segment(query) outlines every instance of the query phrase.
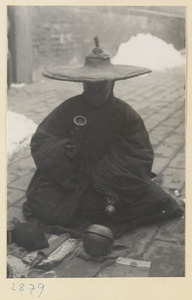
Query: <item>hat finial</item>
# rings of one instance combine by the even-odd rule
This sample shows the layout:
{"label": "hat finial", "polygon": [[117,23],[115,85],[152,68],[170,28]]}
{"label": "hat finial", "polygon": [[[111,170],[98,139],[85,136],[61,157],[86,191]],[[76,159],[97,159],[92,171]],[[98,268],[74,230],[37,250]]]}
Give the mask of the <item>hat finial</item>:
{"label": "hat finial", "polygon": [[96,46],[92,51],[93,54],[95,55],[99,55],[103,53],[103,50],[100,48],[99,43],[99,39],[97,35],[96,37],[94,37],[95,46]]}
{"label": "hat finial", "polygon": [[97,35],[95,38],[94,36],[95,46],[99,48],[99,39]]}

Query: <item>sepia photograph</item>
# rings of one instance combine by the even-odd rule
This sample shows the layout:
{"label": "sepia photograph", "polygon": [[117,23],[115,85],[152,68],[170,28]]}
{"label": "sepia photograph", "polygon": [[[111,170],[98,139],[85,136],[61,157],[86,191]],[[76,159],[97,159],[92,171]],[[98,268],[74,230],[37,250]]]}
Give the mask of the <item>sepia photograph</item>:
{"label": "sepia photograph", "polygon": [[[37,6],[7,5],[7,12],[7,247],[7,278],[57,278],[150,278],[155,277],[162,278],[185,277],[185,153],[186,33],[186,6]],[[36,288],[36,295],[43,293],[44,287],[43,280]]]}

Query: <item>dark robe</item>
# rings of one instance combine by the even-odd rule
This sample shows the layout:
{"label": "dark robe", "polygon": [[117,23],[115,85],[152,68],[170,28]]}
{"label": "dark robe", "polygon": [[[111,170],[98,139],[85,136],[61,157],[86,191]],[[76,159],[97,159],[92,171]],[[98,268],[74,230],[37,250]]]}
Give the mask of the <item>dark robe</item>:
{"label": "dark robe", "polygon": [[[116,215],[110,219],[119,219],[140,223],[145,223],[151,220],[159,220],[174,213],[178,208],[175,200],[151,181],[151,172],[154,155],[146,128],[139,114],[125,102],[112,96],[103,106],[93,107],[87,102],[84,93],[64,102],[45,118],[38,128],[31,141],[31,150],[37,169],[27,190],[27,201],[24,205],[24,213],[28,216],[33,215],[47,223],[55,225],[68,225],[75,220],[88,218],[93,222],[102,223],[107,217],[105,211],[107,197],[117,202]],[[65,146],[70,143],[78,146],[78,156],[72,159],[66,155]],[[88,123],[84,126],[77,126],[74,122],[75,116],[84,116]]]}

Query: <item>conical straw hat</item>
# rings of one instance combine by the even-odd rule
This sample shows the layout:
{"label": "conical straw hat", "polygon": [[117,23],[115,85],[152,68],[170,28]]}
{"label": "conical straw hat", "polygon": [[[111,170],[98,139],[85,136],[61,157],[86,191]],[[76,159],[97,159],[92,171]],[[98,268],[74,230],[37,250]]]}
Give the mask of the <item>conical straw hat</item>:
{"label": "conical straw hat", "polygon": [[84,66],[80,67],[63,66],[59,66],[42,72],[43,76],[53,79],[57,80],[66,81],[80,82],[89,81],[94,82],[108,80],[114,80],[114,81],[127,79],[142,75],[151,72],[151,70],[144,68],[135,66],[127,65],[115,65],[111,64],[110,57],[109,55],[103,53],[103,50],[99,46],[99,42],[98,37],[94,37],[96,47],[91,51],[93,52],[86,57]]}

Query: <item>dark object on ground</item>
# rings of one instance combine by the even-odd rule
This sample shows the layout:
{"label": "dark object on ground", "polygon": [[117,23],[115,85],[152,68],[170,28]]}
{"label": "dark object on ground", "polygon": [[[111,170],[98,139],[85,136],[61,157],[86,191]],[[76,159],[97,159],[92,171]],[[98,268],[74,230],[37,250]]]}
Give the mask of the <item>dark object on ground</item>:
{"label": "dark object on ground", "polygon": [[28,266],[33,267],[37,266],[37,265],[45,259],[51,254],[60,246],[68,239],[68,237],[66,234],[65,236],[59,237],[51,243],[50,244],[48,249],[44,249],[38,252],[37,256],[32,262],[28,264]]}
{"label": "dark object on ground", "polygon": [[84,247],[87,253],[95,256],[99,256],[108,254],[111,251],[113,243],[113,235],[111,230],[107,227],[95,224],[87,228],[83,240]]}
{"label": "dark object on ground", "polygon": [[49,247],[48,241],[46,239],[44,231],[38,226],[37,227],[36,223],[30,222],[28,223],[21,223],[16,225],[14,231],[13,236],[14,234],[14,241],[21,247],[29,251],[32,251],[41,249]]}

